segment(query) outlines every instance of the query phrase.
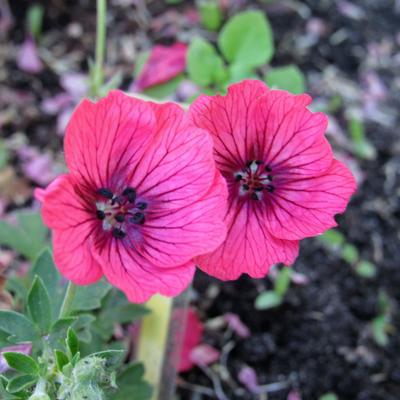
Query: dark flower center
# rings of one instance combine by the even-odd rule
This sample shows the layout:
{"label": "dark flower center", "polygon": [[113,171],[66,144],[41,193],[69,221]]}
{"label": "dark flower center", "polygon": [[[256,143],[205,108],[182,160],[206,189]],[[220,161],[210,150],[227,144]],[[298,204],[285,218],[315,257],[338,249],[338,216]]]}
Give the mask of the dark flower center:
{"label": "dark flower center", "polygon": [[235,180],[238,184],[239,196],[249,196],[250,199],[258,201],[262,199],[265,194],[272,194],[275,189],[274,185],[272,184],[273,180],[272,170],[270,166],[259,160],[249,160],[243,169],[234,173]]}
{"label": "dark flower center", "polygon": [[148,204],[143,201],[137,201],[137,193],[135,189],[127,186],[120,194],[114,193],[109,188],[101,188],[97,190],[98,197],[98,201],[96,201],[96,217],[102,221],[102,226],[105,231],[110,231],[115,239],[122,239],[125,237],[130,226],[134,226],[143,225],[145,222],[145,215],[143,211],[147,209]]}

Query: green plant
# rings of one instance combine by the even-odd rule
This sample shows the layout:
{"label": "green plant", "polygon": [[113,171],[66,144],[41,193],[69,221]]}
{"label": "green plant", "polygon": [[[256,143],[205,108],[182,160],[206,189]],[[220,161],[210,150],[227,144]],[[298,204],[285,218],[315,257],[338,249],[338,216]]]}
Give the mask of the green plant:
{"label": "green plant", "polygon": [[278,272],[277,276],[274,281],[273,290],[264,291],[258,295],[255,301],[255,308],[261,310],[277,307],[282,304],[287,291],[289,289],[292,272],[291,268],[285,267]]}

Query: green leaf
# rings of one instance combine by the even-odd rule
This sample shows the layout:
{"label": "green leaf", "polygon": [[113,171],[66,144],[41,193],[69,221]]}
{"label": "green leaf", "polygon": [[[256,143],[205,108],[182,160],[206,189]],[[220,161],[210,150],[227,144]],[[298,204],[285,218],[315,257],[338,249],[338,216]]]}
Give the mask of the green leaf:
{"label": "green leaf", "polygon": [[116,370],[118,366],[122,363],[125,353],[125,351],[121,350],[106,350],[108,351],[103,351],[90,354],[88,357],[92,357],[94,356],[106,359],[106,368],[110,370]]}
{"label": "green leaf", "polygon": [[229,79],[226,86],[230,86],[227,84],[231,84],[245,79],[258,79],[257,75],[255,73],[252,68],[245,65],[236,63],[237,64],[232,64],[228,67],[229,73]]}
{"label": "green leaf", "polygon": [[266,291],[258,295],[255,301],[255,308],[259,310],[263,310],[277,307],[277,306],[281,305],[282,301],[282,297],[278,295],[275,291]]}
{"label": "green leaf", "polygon": [[374,278],[377,274],[377,270],[376,266],[372,263],[368,261],[360,261],[356,266],[355,270],[357,274],[364,278],[371,279],[369,278]]}
{"label": "green leaf", "polygon": [[386,330],[387,330],[387,319],[386,315],[381,315],[377,317],[372,321],[372,326],[373,336],[376,343],[380,346],[384,347],[388,344],[389,340]]}
{"label": "green leaf", "polygon": [[338,396],[337,398],[336,394],[332,393],[327,393],[323,395],[318,399],[321,400],[338,400]]}
{"label": "green leaf", "polygon": [[76,334],[72,328],[69,328],[67,332],[66,346],[69,351],[71,356],[73,357],[78,353],[79,349],[79,342],[78,338]]}
{"label": "green leaf", "polygon": [[237,63],[253,67],[258,67],[268,63],[271,59],[274,53],[273,34],[269,22],[263,12],[259,11],[245,11],[234,16],[226,23],[222,29],[218,39],[219,48],[226,59],[231,63]]}
{"label": "green leaf", "polygon": [[353,264],[358,261],[359,257],[358,251],[356,247],[354,245],[346,243],[343,247],[341,252],[341,256],[344,260],[350,264]]}
{"label": "green leaf", "polygon": [[62,372],[64,366],[68,364],[69,363],[69,359],[67,355],[63,352],[59,350],[55,350],[54,352],[55,356],[56,364],[59,371]]}
{"label": "green leaf", "polygon": [[51,328],[49,337],[49,341],[50,345],[54,348],[58,348],[65,343],[65,337],[66,339],[68,329],[70,328],[77,319],[76,317],[66,317],[59,320],[55,322]]}
{"label": "green leaf", "polygon": [[150,55],[150,51],[146,51],[138,54],[137,58],[136,56],[134,71],[134,78],[135,76],[136,80],[142,71]]}
{"label": "green leaf", "polygon": [[281,298],[284,297],[288,289],[289,288],[292,271],[289,267],[283,267],[279,272],[275,282],[274,285],[274,290],[277,295]]}
{"label": "green leaf", "polygon": [[100,308],[102,299],[109,291],[112,287],[106,281],[102,280],[94,284],[87,286],[81,286],[77,287],[75,295],[72,306],[72,312],[93,310]]}
{"label": "green leaf", "polygon": [[37,324],[40,329],[42,334],[48,333],[51,325],[52,319],[52,312],[49,294],[40,277],[36,276],[33,282],[30,290],[28,294],[28,298],[27,307],[33,321]]}
{"label": "green leaf", "polygon": [[3,140],[0,140],[0,170],[4,168],[7,164],[9,159],[9,154],[8,150],[5,145]]}
{"label": "green leaf", "polygon": [[157,99],[161,99],[159,100],[165,99],[173,94],[174,94],[177,89],[183,78],[183,74],[181,74],[164,83],[157,85],[151,87],[144,90],[143,93],[147,96]]}
{"label": "green leaf", "polygon": [[18,376],[14,378],[9,381],[7,387],[7,391],[11,393],[15,393],[23,390],[28,388],[32,386],[37,382],[38,378],[37,376],[29,375],[21,375],[23,376]]}
{"label": "green leaf", "polygon": [[35,39],[39,39],[40,35],[42,31],[43,18],[44,14],[44,10],[43,6],[36,4],[30,7],[29,8],[27,14],[27,27],[29,32]]}
{"label": "green leaf", "polygon": [[201,24],[207,29],[213,31],[217,31],[221,24],[223,18],[221,10],[219,4],[217,0],[198,0],[198,9],[200,16]]}
{"label": "green leaf", "polygon": [[23,211],[19,211],[14,214],[17,220],[17,226],[4,221],[0,221],[0,244],[10,247],[24,256],[32,260],[35,259],[39,252],[45,247],[47,238],[48,230],[43,224],[40,216],[38,213]]}
{"label": "green leaf", "polygon": [[197,84],[201,86],[208,86],[212,84],[224,81],[227,77],[227,75],[221,58],[217,53],[214,47],[206,40],[200,37],[195,37],[190,44],[187,57],[187,68],[190,79]]}
{"label": "green leaf", "polygon": [[31,321],[23,315],[12,311],[8,311],[0,310],[0,330],[8,333],[13,336],[13,341],[18,342],[33,341],[39,338],[37,331],[35,327]]}
{"label": "green leaf", "polygon": [[2,354],[10,368],[12,368],[18,371],[26,374],[35,375],[39,375],[39,366],[33,358],[29,356],[22,353],[14,352],[4,352]]}
{"label": "green leaf", "polygon": [[376,158],[376,151],[372,144],[366,139],[365,135],[364,126],[361,120],[355,118],[351,118],[349,122],[348,129],[349,129],[353,144],[353,150],[356,155],[360,158],[364,159],[371,160]]}
{"label": "green leaf", "polygon": [[50,249],[46,248],[39,255],[35,261],[29,273],[32,280],[37,274],[42,280],[49,294],[50,298],[54,301],[57,297],[61,297],[64,289],[60,286],[60,275],[54,263],[52,255]]}
{"label": "green leaf", "polygon": [[8,381],[4,376],[0,375],[0,399],[3,400],[19,400],[20,398],[21,397],[17,397],[11,394],[6,391],[6,386],[8,385]]}
{"label": "green leaf", "polygon": [[322,235],[318,237],[324,244],[329,246],[331,248],[336,249],[340,247],[344,244],[345,240],[345,238],[339,231],[332,229],[327,231]]}
{"label": "green leaf", "polygon": [[107,392],[110,393],[110,397],[114,400],[125,400],[131,398],[134,392],[134,400],[150,400],[152,395],[152,389],[150,385],[143,379],[144,371],[143,365],[138,363],[130,365],[124,369],[122,373],[117,377],[117,384],[118,388],[116,393],[111,390]]}
{"label": "green leaf", "polygon": [[303,74],[299,68],[295,65],[286,65],[288,66],[279,67],[271,69],[268,73],[265,78],[266,83],[272,88],[277,88],[288,91],[294,94],[299,94],[304,93],[306,89],[305,78]]}

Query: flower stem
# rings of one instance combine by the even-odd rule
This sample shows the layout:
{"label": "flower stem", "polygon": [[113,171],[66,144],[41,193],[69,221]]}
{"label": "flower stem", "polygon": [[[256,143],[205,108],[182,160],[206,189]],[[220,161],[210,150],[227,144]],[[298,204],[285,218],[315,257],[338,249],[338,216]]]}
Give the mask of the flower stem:
{"label": "flower stem", "polygon": [[185,329],[190,290],[190,288],[179,296],[173,299],[158,295],[154,296],[147,302],[146,307],[152,312],[143,319],[140,332],[137,351],[137,359],[143,363],[145,367],[145,378],[153,387],[153,391],[152,400],[169,400],[175,396],[176,370],[179,363],[181,346]]}
{"label": "flower stem", "polygon": [[104,82],[104,64],[106,41],[106,14],[107,4],[106,0],[97,0],[97,16],[96,39],[95,62],[93,71],[92,82],[92,95],[97,96],[99,95]]}
{"label": "flower stem", "polygon": [[73,301],[76,291],[76,286],[70,281],[67,287],[63,302],[60,311],[59,316],[60,320],[62,318],[68,317],[70,313]]}

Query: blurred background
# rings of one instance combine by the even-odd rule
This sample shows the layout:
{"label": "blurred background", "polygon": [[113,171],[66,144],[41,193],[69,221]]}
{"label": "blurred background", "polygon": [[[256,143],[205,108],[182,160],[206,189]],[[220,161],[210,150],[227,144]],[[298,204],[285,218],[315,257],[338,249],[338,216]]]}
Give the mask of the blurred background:
{"label": "blurred background", "polygon": [[[198,271],[194,284],[191,313],[178,384],[179,399],[363,400],[400,399],[400,241],[400,136],[399,132],[400,78],[400,2],[396,0],[276,0],[215,0],[179,1],[109,0],[107,14],[107,42],[104,93],[114,87],[163,100],[168,99],[188,103],[200,93],[223,92],[228,84],[246,78],[262,79],[272,86],[298,93],[306,91],[314,97],[313,110],[327,112],[330,121],[327,134],[337,156],[351,168],[360,186],[344,216],[338,217],[339,227],[318,238],[303,240],[300,255],[291,271],[275,267],[268,278],[256,280],[243,277],[235,282],[222,283]],[[81,98],[90,94],[89,60],[94,58],[96,26],[96,3],[92,0],[0,1],[0,308],[9,308],[16,290],[11,278],[27,269],[36,249],[42,248],[46,233],[37,221],[19,227],[23,240],[9,226],[21,210],[35,216],[40,208],[33,198],[33,188],[45,186],[65,169],[62,150],[64,129],[74,108]]]}

